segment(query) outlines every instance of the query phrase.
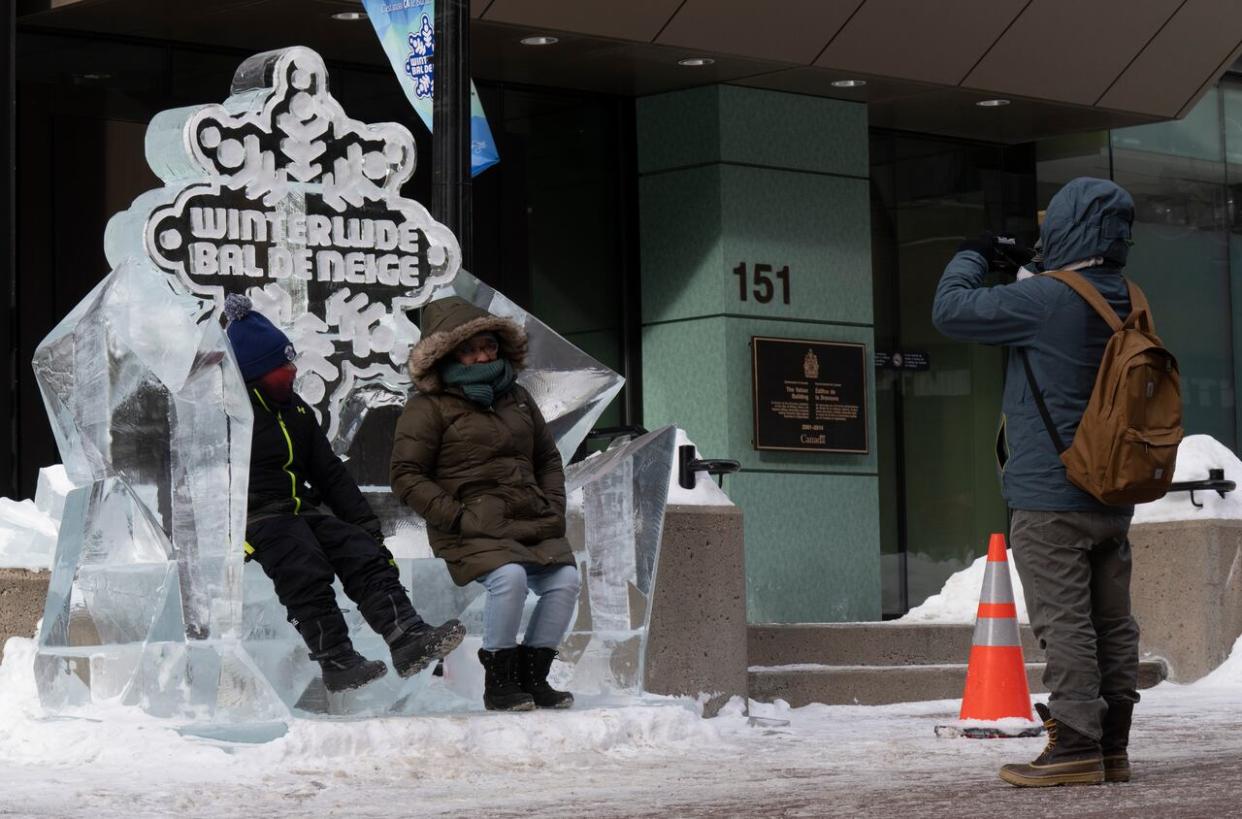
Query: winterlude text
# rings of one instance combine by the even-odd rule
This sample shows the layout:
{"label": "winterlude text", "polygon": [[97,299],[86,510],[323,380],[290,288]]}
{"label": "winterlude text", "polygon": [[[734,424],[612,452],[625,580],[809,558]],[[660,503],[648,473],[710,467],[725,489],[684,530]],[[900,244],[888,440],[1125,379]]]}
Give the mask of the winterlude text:
{"label": "winterlude text", "polygon": [[320,282],[374,284],[412,288],[420,285],[419,251],[422,239],[420,231],[410,223],[384,219],[276,212],[260,210],[218,207],[189,207],[191,243],[188,248],[189,272],[193,276],[240,276],[256,278],[316,280]]}

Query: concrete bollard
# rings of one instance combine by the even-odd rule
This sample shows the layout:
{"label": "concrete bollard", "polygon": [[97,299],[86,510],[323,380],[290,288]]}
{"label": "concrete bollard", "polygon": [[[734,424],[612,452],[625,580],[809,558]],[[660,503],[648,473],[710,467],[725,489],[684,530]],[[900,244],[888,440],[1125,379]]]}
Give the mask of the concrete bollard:
{"label": "concrete bollard", "polygon": [[1129,532],[1133,552],[1132,609],[1140,628],[1140,654],[1164,659],[1169,664],[1170,680],[1186,684],[1207,675],[1225,660],[1242,630],[1242,520],[1211,519],[1134,524]]}
{"label": "concrete bollard", "polygon": [[747,697],[748,669],[744,542],[741,511],[734,506],[667,506],[652,608],[645,667],[645,690],[653,693],[694,696],[708,694],[704,715],[713,717],[732,696]]}
{"label": "concrete bollard", "polygon": [[11,636],[34,637],[38,621],[43,615],[51,572],[19,569],[0,569],[0,660],[3,656],[3,644]]}

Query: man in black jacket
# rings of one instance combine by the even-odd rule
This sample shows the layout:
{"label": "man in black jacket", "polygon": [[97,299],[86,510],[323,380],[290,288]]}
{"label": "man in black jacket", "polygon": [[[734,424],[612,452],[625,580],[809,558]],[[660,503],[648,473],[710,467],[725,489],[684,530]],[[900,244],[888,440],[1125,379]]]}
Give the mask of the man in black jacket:
{"label": "man in black jacket", "polygon": [[293,392],[295,350],[286,335],[253,309],[248,298],[232,293],[226,300],[227,331],[255,410],[250,463],[246,549],[249,558],[256,560],[272,580],[281,603],[322,669],[325,688],[334,692],[360,687],[386,674],[384,662],[367,660],[354,650],[331,583],[339,575],[345,592],[371,627],[389,645],[394,669],[403,677],[411,676],[452,651],[463,639],[466,629],[455,619],[435,628],[422,621],[402,586],[391,553],[385,548],[379,520],[333,450],[309,407]]}

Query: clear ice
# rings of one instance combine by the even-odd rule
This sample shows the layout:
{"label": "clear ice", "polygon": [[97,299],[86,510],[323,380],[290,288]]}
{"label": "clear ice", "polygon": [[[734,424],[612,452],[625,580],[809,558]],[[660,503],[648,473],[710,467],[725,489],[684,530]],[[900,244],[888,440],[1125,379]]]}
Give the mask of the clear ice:
{"label": "clear ice", "polygon": [[[401,124],[353,121],[329,92],[327,73],[320,55],[300,47],[254,55],[238,68],[227,101],[161,112],[147,127],[147,161],[163,183],[110,220],[104,242],[113,271],[40,344],[33,363],[73,491],[67,496],[36,662],[40,697],[53,714],[100,703],[122,703],[181,721],[207,736],[266,736],[292,712],[352,716],[478,707],[482,673],[468,648],[478,644],[484,598],[477,583],[459,589],[426,547],[425,526],[387,492],[392,431],[410,388],[404,358],[420,336],[410,311],[434,299],[454,294],[525,327],[530,339],[529,367],[521,376],[546,418],[567,463],[624,381],[501,294],[459,268],[460,250],[452,233],[400,192],[415,168],[415,140]],[[407,681],[391,674],[355,693],[329,694],[260,567],[242,563],[251,411],[230,347],[216,319],[228,292],[243,292],[291,337],[299,353],[298,392],[313,406],[335,448],[404,547],[396,551],[403,582],[429,623],[459,616],[471,631],[467,646],[446,659],[442,684],[431,685],[431,669]],[[585,580],[579,610],[556,674],[583,691],[632,692],[642,688],[642,656],[675,438],[668,427],[568,468],[570,536]],[[384,642],[370,631],[337,587],[357,650],[370,657],[388,659]]]}
{"label": "clear ice", "polygon": [[669,485],[676,448],[676,428],[669,426],[617,445],[569,468],[566,475],[569,496],[568,533],[585,580],[577,616],[563,645],[563,661],[575,667],[569,687],[583,693],[638,693],[643,687],[646,643]]}
{"label": "clear ice", "polygon": [[38,346],[33,365],[73,490],[66,497],[36,660],[40,697],[49,712],[108,701],[137,706],[154,715],[206,721],[280,720],[287,711],[242,649],[241,551],[244,538],[251,409],[226,338],[200,299],[190,296],[149,265],[127,262],[106,277]]}

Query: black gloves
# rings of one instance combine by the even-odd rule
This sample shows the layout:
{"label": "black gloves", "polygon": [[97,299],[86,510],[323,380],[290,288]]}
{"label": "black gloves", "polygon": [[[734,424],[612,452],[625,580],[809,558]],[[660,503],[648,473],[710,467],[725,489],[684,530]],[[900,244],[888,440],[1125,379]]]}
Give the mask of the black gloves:
{"label": "black gloves", "polygon": [[1011,266],[1015,269],[1029,265],[1036,253],[1034,249],[1023,246],[1010,236],[995,237],[995,246],[997,254],[1006,267]]}
{"label": "black gloves", "polygon": [[977,238],[969,238],[960,243],[956,252],[973,251],[982,255],[990,268],[1002,272],[1016,272],[1018,268],[1027,265],[1035,255],[1035,250],[1021,245],[1011,236],[997,235],[985,230]]}

